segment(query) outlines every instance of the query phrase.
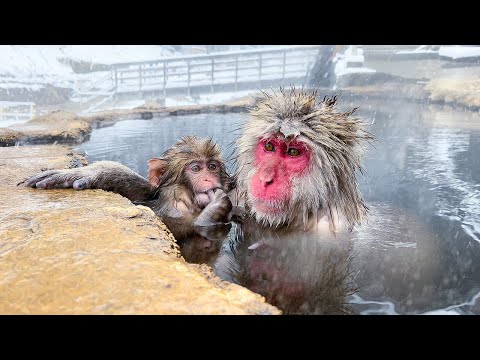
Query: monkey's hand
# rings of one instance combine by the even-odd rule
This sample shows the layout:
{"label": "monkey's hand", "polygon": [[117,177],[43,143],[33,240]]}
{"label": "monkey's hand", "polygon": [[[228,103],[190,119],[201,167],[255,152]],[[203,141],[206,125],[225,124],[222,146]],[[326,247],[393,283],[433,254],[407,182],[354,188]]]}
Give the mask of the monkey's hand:
{"label": "monkey's hand", "polygon": [[215,241],[224,240],[228,234],[231,228],[231,223],[226,224],[222,223],[210,226],[195,226],[194,229],[198,234],[206,238],[211,241]]}
{"label": "monkey's hand", "polygon": [[215,192],[212,190],[208,192],[210,202],[203,210],[193,223],[193,225],[198,226],[209,226],[228,222],[230,219],[230,213],[232,209],[232,204],[227,194],[221,189],[217,189]]}
{"label": "monkey's hand", "polygon": [[41,189],[73,188],[79,190],[92,188],[92,184],[96,181],[95,171],[93,171],[88,167],[60,170],[49,170],[33,176],[25,180],[18,184],[19,185],[23,183],[26,186]]}

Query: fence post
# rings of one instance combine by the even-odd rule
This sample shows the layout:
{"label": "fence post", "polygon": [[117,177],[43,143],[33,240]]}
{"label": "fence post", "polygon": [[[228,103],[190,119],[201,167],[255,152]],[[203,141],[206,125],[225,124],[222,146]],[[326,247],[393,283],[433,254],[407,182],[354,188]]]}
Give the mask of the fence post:
{"label": "fence post", "polygon": [[262,87],[261,84],[262,68],[262,53],[260,53],[259,56],[259,79],[258,79],[259,81],[259,85],[260,89]]}
{"label": "fence post", "polygon": [[166,61],[164,61],[163,64],[163,94],[165,100],[166,98],[166,92],[167,74]]}
{"label": "fence post", "polygon": [[118,78],[117,69],[115,66],[114,71],[114,84],[115,92],[117,92],[118,84]]}
{"label": "fence post", "polygon": [[236,59],[235,64],[235,91],[238,91],[238,60],[239,56],[237,55],[236,54],[235,61]]}
{"label": "fence post", "polygon": [[213,94],[214,90],[214,59],[212,56],[211,63],[211,91]]}
{"label": "fence post", "polygon": [[142,89],[142,65],[140,65],[138,66],[139,78],[139,90],[141,93]]}
{"label": "fence post", "polygon": [[114,71],[114,101],[116,102],[118,99],[118,94],[117,96],[118,90],[118,78],[117,69],[115,66]]}
{"label": "fence post", "polygon": [[190,82],[191,78],[190,69],[190,60],[187,60],[187,91],[187,96],[190,96],[191,92],[190,91]]}
{"label": "fence post", "polygon": [[285,78],[286,62],[286,52],[284,49],[283,54],[283,62],[282,79],[282,87],[284,84]]}

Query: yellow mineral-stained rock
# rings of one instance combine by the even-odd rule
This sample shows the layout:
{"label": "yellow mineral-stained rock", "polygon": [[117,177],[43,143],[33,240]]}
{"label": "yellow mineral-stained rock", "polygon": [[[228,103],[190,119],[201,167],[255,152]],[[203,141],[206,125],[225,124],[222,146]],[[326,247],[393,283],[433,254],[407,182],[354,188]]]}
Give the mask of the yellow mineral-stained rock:
{"label": "yellow mineral-stained rock", "polygon": [[[7,129],[16,133],[20,141],[30,141],[46,143],[53,143],[54,141],[63,142],[81,142],[91,131],[91,125],[83,118],[73,113],[62,111],[56,111],[45,115],[37,117],[25,123],[16,124],[10,125]],[[0,142],[3,140],[0,137]]]}
{"label": "yellow mineral-stained rock", "polygon": [[430,92],[430,98],[431,100],[467,106],[466,107],[480,108],[480,80],[476,77],[464,78],[460,77],[446,77],[431,80],[426,86],[425,89]]}

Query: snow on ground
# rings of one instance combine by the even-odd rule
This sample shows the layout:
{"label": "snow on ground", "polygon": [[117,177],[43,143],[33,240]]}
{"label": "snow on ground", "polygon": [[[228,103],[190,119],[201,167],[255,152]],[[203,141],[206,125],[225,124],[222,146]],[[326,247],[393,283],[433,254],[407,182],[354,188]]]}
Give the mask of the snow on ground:
{"label": "snow on ground", "polygon": [[435,310],[422,313],[421,315],[460,315],[456,310],[452,310],[438,309],[440,310]]}
{"label": "snow on ground", "polygon": [[170,46],[150,45],[40,45],[0,45],[0,74],[15,77],[56,75],[58,77],[70,77],[73,73],[72,69],[67,65],[59,61],[67,59],[105,64],[127,62],[155,60],[176,54]]}
{"label": "snow on ground", "polygon": [[349,46],[341,56],[343,55],[344,58],[350,62],[359,62],[363,63],[364,61],[364,51],[361,47],[355,46],[356,51],[355,51],[353,46]]}
{"label": "snow on ground", "polygon": [[364,67],[365,66],[357,67],[348,67],[348,63],[364,63],[364,57],[362,48],[357,48],[356,54],[354,54],[353,47],[351,46],[342,54],[337,54],[333,60],[335,64],[335,73],[337,78],[341,76],[346,74],[357,73],[372,73],[376,72],[376,70]]}
{"label": "snow on ground", "polygon": [[65,58],[81,61],[110,65],[116,63],[143,61],[156,60],[166,57],[177,55],[175,51],[171,46],[151,45],[132,45],[128,46],[124,45],[69,45],[67,46],[61,46],[60,50]]}
{"label": "snow on ground", "polygon": [[465,58],[472,57],[480,57],[480,46],[441,46],[439,50],[439,56],[449,57],[453,59]]}
{"label": "snow on ground", "polygon": [[393,53],[397,54],[434,54],[438,53],[438,46],[434,45],[422,45],[412,50],[398,50]]}
{"label": "snow on ground", "polygon": [[0,45],[0,74],[15,77],[32,77],[50,75],[55,75],[61,77],[69,76],[73,72],[70,67],[59,62],[58,59],[62,55],[59,46],[51,45]]}
{"label": "snow on ground", "polygon": [[34,83],[33,84],[22,82],[4,82],[0,80],[0,88],[7,89],[12,89],[21,88],[32,91],[37,91],[43,88],[45,86],[40,84]]}
{"label": "snow on ground", "polygon": [[346,74],[359,73],[374,73],[377,71],[374,69],[372,69],[364,67],[347,67],[347,65],[346,61],[340,60],[336,63],[335,68],[335,73],[337,77],[339,77]]}

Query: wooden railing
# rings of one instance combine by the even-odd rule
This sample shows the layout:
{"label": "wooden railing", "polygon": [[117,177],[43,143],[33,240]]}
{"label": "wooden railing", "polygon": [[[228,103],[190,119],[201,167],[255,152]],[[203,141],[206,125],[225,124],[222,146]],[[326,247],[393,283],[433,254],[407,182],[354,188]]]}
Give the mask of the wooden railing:
{"label": "wooden railing", "polygon": [[316,58],[320,46],[302,46],[288,47],[282,47],[257,50],[246,50],[232,52],[167,58],[155,61],[124,63],[112,65],[112,74],[113,88],[115,93],[130,92],[161,91],[166,98],[168,90],[172,89],[185,88],[188,94],[193,87],[207,87],[212,93],[216,86],[231,84],[234,91],[238,90],[240,84],[248,83],[262,85],[265,81],[278,80],[288,85],[290,80],[304,79]]}
{"label": "wooden railing", "polygon": [[84,87],[75,89],[75,95],[108,95],[114,90],[113,73],[109,72],[107,74],[97,79],[93,82]]}

